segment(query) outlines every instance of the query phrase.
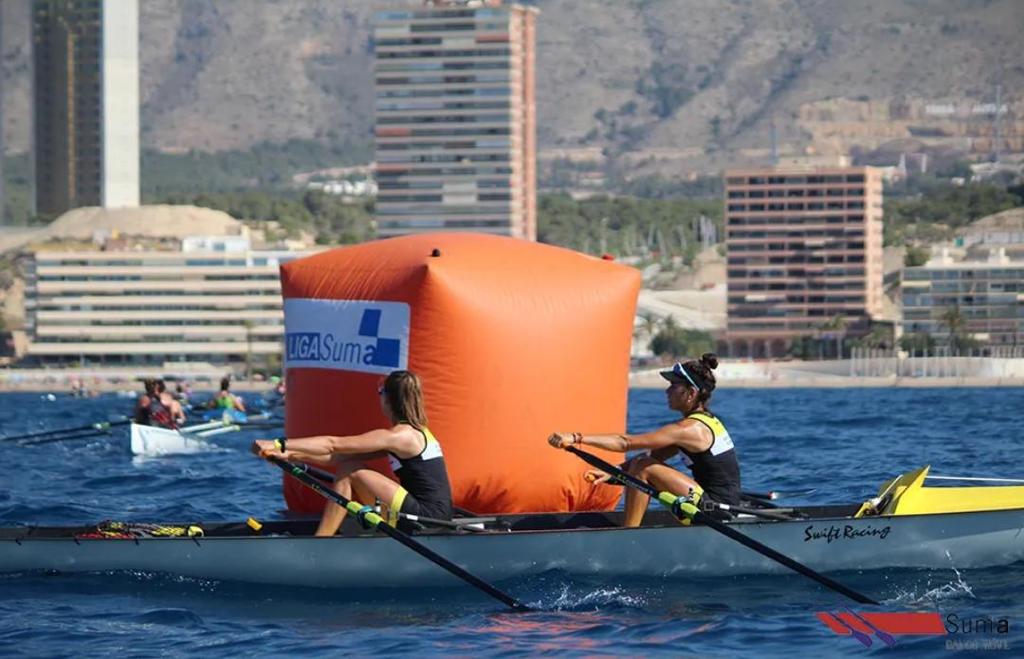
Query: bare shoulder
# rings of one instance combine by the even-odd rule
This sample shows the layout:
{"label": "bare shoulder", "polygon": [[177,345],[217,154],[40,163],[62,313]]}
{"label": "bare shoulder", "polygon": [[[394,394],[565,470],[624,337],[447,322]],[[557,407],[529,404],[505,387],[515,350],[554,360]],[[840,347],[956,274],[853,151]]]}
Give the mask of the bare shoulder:
{"label": "bare shoulder", "polygon": [[689,450],[700,451],[706,450],[714,440],[714,435],[711,429],[704,423],[698,419],[690,418],[685,418],[675,424],[680,430],[679,438],[680,443],[683,447]]}
{"label": "bare shoulder", "polygon": [[419,454],[423,448],[424,436],[421,432],[412,426],[406,423],[399,423],[387,430],[389,437],[389,442],[396,453],[402,454],[402,457],[412,457]]}

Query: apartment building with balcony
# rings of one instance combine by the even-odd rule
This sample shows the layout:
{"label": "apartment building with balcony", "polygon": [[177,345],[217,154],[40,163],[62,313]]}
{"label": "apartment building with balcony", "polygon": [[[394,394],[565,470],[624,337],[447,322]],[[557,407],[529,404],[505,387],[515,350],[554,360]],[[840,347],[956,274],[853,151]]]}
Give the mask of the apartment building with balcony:
{"label": "apartment building with balcony", "polygon": [[1024,346],[1024,261],[1010,259],[1003,248],[997,246],[982,260],[957,260],[945,249],[925,265],[904,268],[901,284],[904,334],[929,334],[939,345],[950,345],[950,330],[947,315],[953,310],[957,311],[964,325],[963,332],[985,347]]}
{"label": "apartment building with balcony", "polygon": [[536,9],[509,3],[437,1],[418,6],[379,11],[375,18],[375,115],[377,196],[376,207],[377,235],[385,237],[428,231],[473,231],[536,240],[536,115],[534,95]]}
{"label": "apartment building with balcony", "polygon": [[37,251],[26,268],[26,318],[30,341],[26,362],[44,365],[163,365],[174,362],[200,362],[218,365],[244,362],[249,354],[256,365],[280,356],[283,337],[283,308],[279,278],[279,265],[307,253],[281,250],[252,250],[243,236],[185,238],[179,251]]}
{"label": "apartment building with balcony", "polygon": [[883,303],[882,222],[882,179],[879,170],[869,167],[784,168],[736,169],[725,173],[725,214],[727,257],[727,329],[724,338],[725,348],[731,356],[762,358],[786,356],[796,343],[806,338],[834,338],[835,333],[849,338],[867,332],[871,318],[881,316]]}

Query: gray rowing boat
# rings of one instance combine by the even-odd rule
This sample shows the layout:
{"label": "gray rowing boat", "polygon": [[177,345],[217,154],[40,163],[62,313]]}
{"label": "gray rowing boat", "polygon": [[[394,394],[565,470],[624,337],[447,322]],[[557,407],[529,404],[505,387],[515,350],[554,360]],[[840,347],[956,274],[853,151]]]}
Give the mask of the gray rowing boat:
{"label": "gray rowing boat", "polygon": [[[209,579],[313,587],[415,587],[459,584],[452,575],[387,537],[362,530],[347,520],[343,536],[312,538],[315,521],[266,522],[258,532],[243,523],[144,525],[108,528],[98,527],[17,527],[0,529],[0,573],[142,571]],[[570,575],[607,577],[763,574],[785,572],[786,568],[701,524],[681,525],[669,512],[650,511],[642,528],[620,528],[621,513],[534,514],[460,520],[456,528],[422,528],[414,533],[419,542],[486,581],[496,581],[560,570]],[[743,515],[726,522],[730,527],[820,572],[890,568],[942,569],[1001,566],[1024,560],[1024,507],[991,510],[916,514],[889,514],[855,517],[863,504],[787,508],[788,519],[770,520]]]}

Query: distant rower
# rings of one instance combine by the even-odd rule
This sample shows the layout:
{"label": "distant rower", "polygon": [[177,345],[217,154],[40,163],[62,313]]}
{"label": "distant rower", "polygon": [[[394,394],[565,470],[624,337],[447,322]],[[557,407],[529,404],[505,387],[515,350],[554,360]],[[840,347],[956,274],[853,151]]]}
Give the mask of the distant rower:
{"label": "distant rower", "polygon": [[235,395],[230,392],[230,378],[226,377],[220,381],[220,390],[213,400],[212,408],[216,409],[245,411],[245,406],[241,398]]}
{"label": "distant rower", "polygon": [[135,422],[140,424],[174,429],[184,422],[186,417],[180,404],[166,391],[166,387],[162,379],[148,379],[144,381],[145,393],[138,399],[135,414]]}

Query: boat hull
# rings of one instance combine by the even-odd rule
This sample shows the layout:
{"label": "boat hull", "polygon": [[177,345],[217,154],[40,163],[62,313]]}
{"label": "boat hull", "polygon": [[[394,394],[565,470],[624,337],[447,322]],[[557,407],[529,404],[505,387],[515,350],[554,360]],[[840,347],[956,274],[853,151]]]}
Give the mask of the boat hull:
{"label": "boat hull", "polygon": [[[62,572],[124,571],[160,572],[198,578],[309,587],[412,587],[453,585],[460,582],[442,569],[389,538],[379,535],[321,538],[286,535],[232,535],[183,538],[100,539],[36,537],[29,530],[5,529],[0,535],[0,573],[46,570]],[[573,575],[607,578],[787,573],[787,569],[705,526],[683,526],[669,523],[636,529],[598,528],[510,530],[475,533],[426,533],[416,539],[486,581],[499,581],[557,570]],[[1000,511],[864,518],[835,517],[777,522],[740,522],[731,525],[745,534],[820,572],[890,568],[939,569],[976,568],[1011,564],[1024,559],[1024,509]]]}
{"label": "boat hull", "polygon": [[210,444],[195,436],[184,434],[176,430],[136,424],[132,423],[130,431],[130,445],[131,451],[134,455],[149,456],[176,454],[187,454],[201,452],[209,449]]}

